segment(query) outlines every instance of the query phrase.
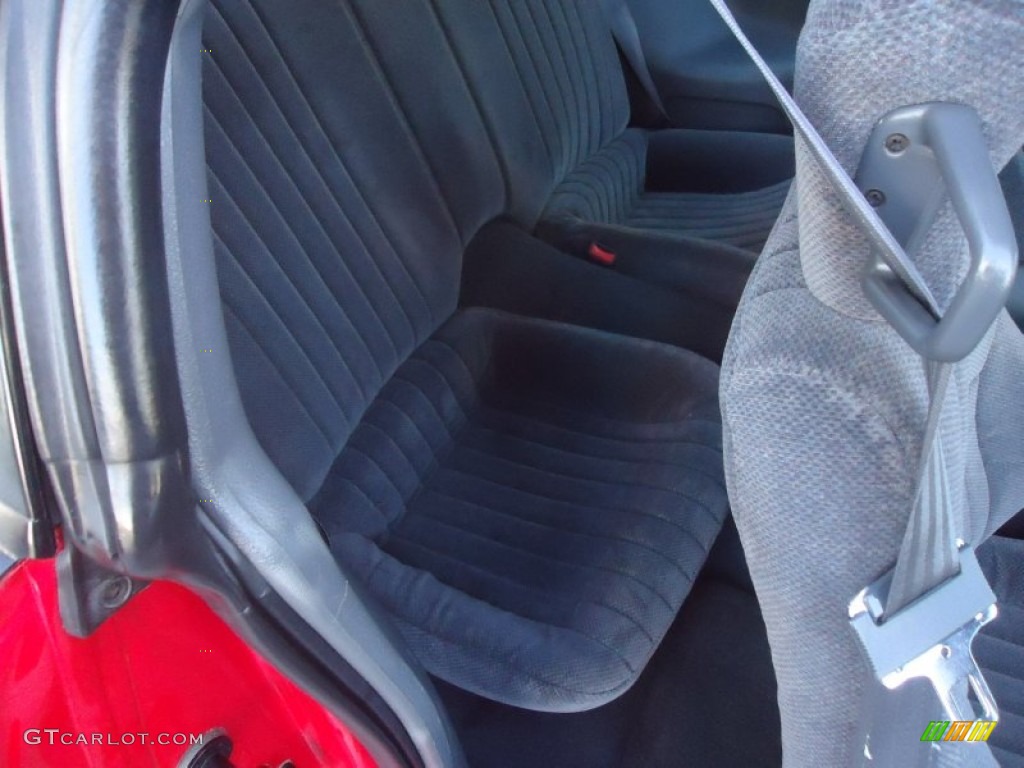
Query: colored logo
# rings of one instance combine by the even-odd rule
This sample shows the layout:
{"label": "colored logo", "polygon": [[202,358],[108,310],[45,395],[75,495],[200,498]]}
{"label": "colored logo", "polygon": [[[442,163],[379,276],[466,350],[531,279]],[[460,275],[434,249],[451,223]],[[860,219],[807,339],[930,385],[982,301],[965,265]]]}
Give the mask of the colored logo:
{"label": "colored logo", "polygon": [[988,740],[998,721],[990,721],[978,720],[976,721],[931,721],[924,731],[921,737],[921,742],[954,741],[984,742]]}

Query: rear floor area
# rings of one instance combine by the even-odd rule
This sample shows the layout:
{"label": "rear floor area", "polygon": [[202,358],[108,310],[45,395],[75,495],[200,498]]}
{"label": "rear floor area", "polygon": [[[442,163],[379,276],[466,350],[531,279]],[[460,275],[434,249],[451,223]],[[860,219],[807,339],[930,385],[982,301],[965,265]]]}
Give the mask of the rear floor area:
{"label": "rear floor area", "polygon": [[781,746],[775,680],[765,628],[743,559],[735,527],[730,520],[713,548],[709,560],[678,617],[637,683],[619,699],[593,710],[575,714],[539,713],[498,704],[435,680],[459,734],[470,766],[492,768],[555,766],[562,768],[662,768],[692,766],[780,766]]}

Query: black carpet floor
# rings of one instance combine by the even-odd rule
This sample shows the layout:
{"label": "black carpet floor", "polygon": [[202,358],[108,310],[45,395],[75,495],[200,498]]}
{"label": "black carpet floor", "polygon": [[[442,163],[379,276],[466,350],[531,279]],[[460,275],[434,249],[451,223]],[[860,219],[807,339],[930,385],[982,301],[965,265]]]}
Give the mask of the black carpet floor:
{"label": "black carpet floor", "polygon": [[497,704],[436,681],[455,724],[472,768],[669,768],[692,766],[718,768],[777,768],[781,763],[780,731],[775,682],[763,620],[747,574],[735,530],[730,521],[717,542],[708,563],[670,631],[636,685],[619,699],[592,711],[575,714],[538,713]]}

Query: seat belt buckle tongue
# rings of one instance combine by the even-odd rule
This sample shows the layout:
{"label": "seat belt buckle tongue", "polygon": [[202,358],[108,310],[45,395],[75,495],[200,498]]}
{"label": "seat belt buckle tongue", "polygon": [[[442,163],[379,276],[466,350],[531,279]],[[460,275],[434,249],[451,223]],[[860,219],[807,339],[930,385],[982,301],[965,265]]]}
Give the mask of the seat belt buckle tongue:
{"label": "seat belt buckle tongue", "polygon": [[892,571],[867,587],[854,597],[849,606],[850,623],[877,678],[888,689],[895,690],[912,678],[925,678],[930,681],[948,716],[955,721],[977,719],[962,691],[965,682],[974,693],[983,710],[982,720],[998,720],[998,710],[993,696],[972,652],[972,643],[979,630],[997,616],[995,597],[981,569],[972,547],[960,549],[960,571],[890,617],[883,613],[892,577]]}

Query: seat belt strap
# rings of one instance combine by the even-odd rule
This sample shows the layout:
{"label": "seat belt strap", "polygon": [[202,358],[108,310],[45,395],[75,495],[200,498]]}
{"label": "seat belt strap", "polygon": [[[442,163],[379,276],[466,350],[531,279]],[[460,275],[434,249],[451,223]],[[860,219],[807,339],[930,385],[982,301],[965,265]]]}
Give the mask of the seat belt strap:
{"label": "seat belt strap", "polygon": [[634,17],[625,0],[602,0],[602,5],[614,39],[648,97],[658,109],[662,117],[667,116],[664,104],[652,77],[643,50],[638,29]]}
{"label": "seat belt strap", "polygon": [[929,382],[930,404],[920,460],[914,504],[898,557],[885,606],[885,614],[890,615],[900,610],[925,593],[959,573],[959,559],[954,514],[940,423],[953,364],[929,362],[925,367]]}

